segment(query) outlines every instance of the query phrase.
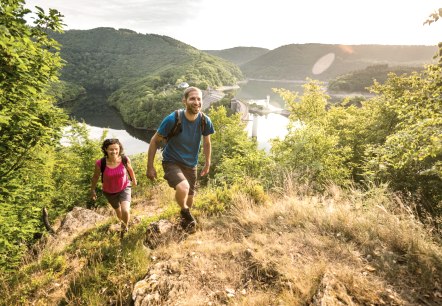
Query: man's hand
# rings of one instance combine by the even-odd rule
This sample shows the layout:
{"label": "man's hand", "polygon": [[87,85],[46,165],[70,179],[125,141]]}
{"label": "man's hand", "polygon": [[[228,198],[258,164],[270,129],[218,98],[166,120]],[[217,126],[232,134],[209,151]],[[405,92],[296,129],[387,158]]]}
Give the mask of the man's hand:
{"label": "man's hand", "polygon": [[154,167],[148,167],[146,171],[146,176],[150,179],[152,180],[156,179],[157,175],[156,171]]}
{"label": "man's hand", "polygon": [[209,173],[210,169],[210,164],[205,164],[204,168],[202,169],[200,175],[203,176],[207,175]]}

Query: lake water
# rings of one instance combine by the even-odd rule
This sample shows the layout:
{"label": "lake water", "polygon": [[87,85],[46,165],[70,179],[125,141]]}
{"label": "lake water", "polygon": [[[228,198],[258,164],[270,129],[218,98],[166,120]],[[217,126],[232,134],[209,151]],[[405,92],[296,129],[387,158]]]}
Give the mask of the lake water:
{"label": "lake water", "polygon": [[272,88],[282,88],[300,93],[302,93],[303,89],[302,87],[303,81],[277,81],[255,80],[251,80],[246,83],[241,85],[239,90],[237,91],[236,96],[238,99],[242,99],[246,100],[251,99],[266,99],[267,95],[269,96],[270,100],[270,104],[276,107],[281,108],[285,108],[284,102],[280,96],[274,92]]}
{"label": "lake water", "polygon": [[104,131],[107,130],[107,138],[118,138],[124,146],[125,152],[127,155],[131,155],[146,152],[148,147],[148,141],[153,136],[153,132],[134,128],[124,123],[119,114],[116,110],[108,105],[106,101],[106,95],[102,92],[96,91],[98,92],[88,93],[87,96],[82,97],[81,106],[74,107],[70,112],[70,116],[81,122],[86,123],[90,132],[89,136],[93,139],[100,139]]}
{"label": "lake water", "polygon": [[[144,130],[136,129],[124,123],[116,110],[108,106],[106,100],[106,95],[101,92],[95,92],[83,97],[82,107],[74,107],[71,112],[71,116],[79,121],[83,121],[87,124],[90,131],[90,137],[94,139],[100,139],[105,128],[108,132],[107,137],[118,138],[124,146],[127,155],[131,155],[146,152],[148,147],[148,143],[154,132]],[[284,137],[287,131],[288,118],[278,114],[271,114],[263,116],[259,116],[250,114],[247,129],[250,137],[252,134],[252,128],[253,118],[257,116],[257,139],[259,147],[269,151],[270,145],[269,140],[278,137]],[[254,81],[250,81],[246,84],[243,84],[237,93],[237,97],[244,100],[251,99],[261,100],[270,95],[270,103],[273,107],[280,108],[284,108],[284,103],[280,97],[272,91],[272,88],[284,88],[294,91],[299,91],[303,88],[298,84],[282,82]]]}

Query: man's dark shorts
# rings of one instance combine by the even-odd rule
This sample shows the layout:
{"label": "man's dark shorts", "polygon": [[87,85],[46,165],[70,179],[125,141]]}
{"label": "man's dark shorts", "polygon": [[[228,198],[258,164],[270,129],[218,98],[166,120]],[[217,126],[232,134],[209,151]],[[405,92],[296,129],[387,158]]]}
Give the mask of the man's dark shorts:
{"label": "man's dark shorts", "polygon": [[170,187],[175,188],[181,181],[187,180],[190,186],[189,195],[194,195],[196,189],[197,169],[196,167],[192,168],[179,163],[171,162],[163,162],[162,164],[164,171],[164,179],[166,179]]}

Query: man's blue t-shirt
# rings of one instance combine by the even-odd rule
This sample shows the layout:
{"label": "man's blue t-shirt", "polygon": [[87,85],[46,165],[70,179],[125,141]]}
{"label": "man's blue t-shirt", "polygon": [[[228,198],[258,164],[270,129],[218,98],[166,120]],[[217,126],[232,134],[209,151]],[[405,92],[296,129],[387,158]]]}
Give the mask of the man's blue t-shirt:
{"label": "man's blue t-shirt", "polygon": [[[182,132],[169,139],[163,151],[163,161],[169,161],[181,163],[189,167],[196,167],[198,160],[198,154],[200,149],[201,139],[201,135],[205,136],[215,133],[214,128],[210,119],[206,114],[206,122],[204,134],[202,134],[201,128],[201,118],[202,114],[200,113],[196,119],[192,122],[187,119],[184,114],[184,111],[179,111],[179,115],[181,116]],[[157,133],[164,137],[168,135],[175,123],[175,112],[172,112],[171,114],[164,118],[157,131]]]}

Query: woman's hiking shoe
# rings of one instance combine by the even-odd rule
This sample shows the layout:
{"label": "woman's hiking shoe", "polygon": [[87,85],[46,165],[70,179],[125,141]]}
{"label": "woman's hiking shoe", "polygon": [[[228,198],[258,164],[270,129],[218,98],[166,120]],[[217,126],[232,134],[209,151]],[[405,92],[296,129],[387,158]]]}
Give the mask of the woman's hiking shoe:
{"label": "woman's hiking shoe", "polygon": [[196,222],[194,218],[191,214],[189,209],[188,208],[186,209],[182,209],[180,215],[181,213],[181,226],[183,229],[184,230],[189,233],[194,233],[196,230]]}

